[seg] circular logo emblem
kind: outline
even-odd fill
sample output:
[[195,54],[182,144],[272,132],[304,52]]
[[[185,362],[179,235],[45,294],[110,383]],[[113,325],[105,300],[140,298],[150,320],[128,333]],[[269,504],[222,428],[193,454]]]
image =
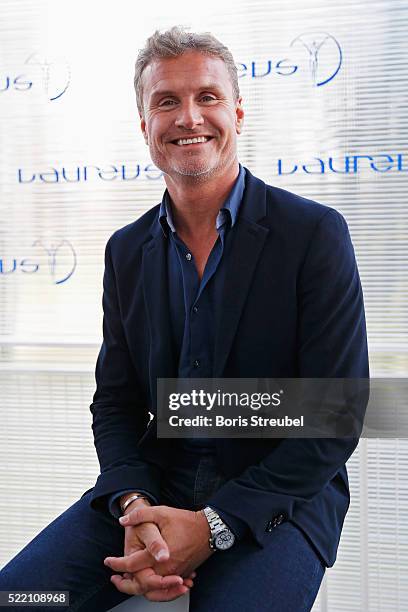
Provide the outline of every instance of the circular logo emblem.
[[321,31],[313,31],[302,33],[290,42],[291,47],[299,49],[305,55],[313,84],[318,87],[326,84],[332,80],[338,73],[342,64],[342,51],[339,43],[331,34]]

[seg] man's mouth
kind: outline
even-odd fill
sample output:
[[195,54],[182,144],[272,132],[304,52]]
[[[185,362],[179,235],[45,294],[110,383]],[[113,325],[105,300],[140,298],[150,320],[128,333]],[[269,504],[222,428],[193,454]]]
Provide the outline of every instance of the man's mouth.
[[172,144],[179,146],[196,145],[205,143],[212,139],[212,137],[210,136],[200,136],[198,137],[179,139],[172,141]]

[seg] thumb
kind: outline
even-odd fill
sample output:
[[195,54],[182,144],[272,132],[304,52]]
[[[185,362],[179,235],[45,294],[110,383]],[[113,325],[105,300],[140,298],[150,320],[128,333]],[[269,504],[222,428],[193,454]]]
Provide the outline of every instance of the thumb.
[[147,523],[139,527],[138,531],[138,535],[140,539],[144,544],[149,553],[154,557],[156,561],[165,561],[169,559],[169,549],[156,524],[151,523]]

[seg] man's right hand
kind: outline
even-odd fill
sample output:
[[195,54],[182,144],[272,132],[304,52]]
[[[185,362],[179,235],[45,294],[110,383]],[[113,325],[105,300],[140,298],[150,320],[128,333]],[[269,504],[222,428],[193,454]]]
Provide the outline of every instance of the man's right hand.
[[[132,574],[125,573],[123,577],[133,583],[134,594],[141,595],[152,601],[169,601],[184,595],[193,585],[194,572],[189,576],[185,578],[176,575],[162,576],[156,573],[153,567],[148,567]],[[168,547],[155,523],[144,523],[140,525],[125,527],[124,555],[126,556],[138,550],[148,549],[152,557],[152,566],[155,561],[167,561],[169,557]],[[139,499],[131,503],[126,510],[126,514],[137,507],[143,505],[151,506],[147,500]],[[120,577],[112,577],[113,585],[120,581]]]

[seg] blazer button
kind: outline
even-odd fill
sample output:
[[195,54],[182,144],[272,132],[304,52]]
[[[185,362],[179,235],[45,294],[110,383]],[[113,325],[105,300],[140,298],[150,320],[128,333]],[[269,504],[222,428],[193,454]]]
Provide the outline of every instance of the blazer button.
[[265,531],[267,532],[271,532],[274,526],[272,521],[268,521],[268,523],[267,523]]

